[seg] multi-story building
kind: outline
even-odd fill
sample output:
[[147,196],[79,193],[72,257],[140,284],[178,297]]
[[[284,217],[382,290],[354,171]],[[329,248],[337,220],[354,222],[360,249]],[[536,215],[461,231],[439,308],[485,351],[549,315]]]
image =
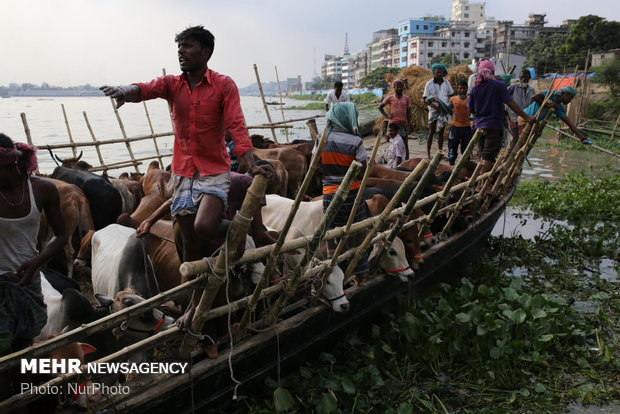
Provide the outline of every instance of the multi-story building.
[[486,20],[485,9],[485,3],[471,3],[467,0],[454,0],[451,5],[451,21],[469,22],[475,25],[482,23]]
[[420,19],[409,19],[402,21],[398,24],[398,34],[400,42],[399,46],[400,50],[399,63],[399,67],[406,67],[412,64],[409,60],[409,39],[414,36],[433,36],[437,30],[449,26],[450,22],[441,17],[428,16]]
[[286,81],[286,85],[287,93],[289,94],[293,94],[298,93],[302,91],[302,82],[301,77],[299,74],[297,77],[293,78],[287,78]]
[[400,59],[399,52],[399,37],[396,29],[387,29],[379,31],[373,33],[373,42],[367,45],[369,51],[368,68],[369,72],[379,67],[398,67]]
[[343,72],[342,81],[345,89],[357,88],[360,87],[359,83],[362,78],[368,74],[368,57],[369,55],[368,50],[360,50],[354,55],[350,56],[347,60],[346,64],[343,64]]
[[321,66],[321,74],[323,78],[331,77],[331,78],[340,80],[342,76],[342,71],[343,59],[339,56],[329,55],[325,54],[324,61]]
[[476,30],[467,22],[452,22],[450,26],[439,29],[434,35],[426,36],[415,36],[410,38],[408,46],[409,53],[408,60],[410,65],[415,65],[427,68],[431,68],[431,60],[436,56],[452,54],[456,64],[462,60],[466,60],[481,57],[482,53],[477,51],[477,47]]

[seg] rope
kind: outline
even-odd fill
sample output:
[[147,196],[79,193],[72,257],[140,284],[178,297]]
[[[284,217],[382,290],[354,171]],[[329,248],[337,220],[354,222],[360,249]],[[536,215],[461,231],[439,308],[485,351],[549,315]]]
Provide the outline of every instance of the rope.
[[[229,291],[230,277],[229,279],[228,249],[230,225],[227,230],[224,246],[225,267],[226,287],[225,285],[226,293],[226,299],[228,307],[228,312],[227,321],[230,346],[228,357],[228,365],[230,374],[230,378],[235,384],[232,400],[236,401],[238,397],[237,392],[238,388],[242,383],[235,378],[232,363],[232,358],[234,347],[234,336],[232,332],[231,320],[232,316],[232,309],[229,295]],[[247,223],[251,223],[252,219],[248,219],[237,212],[236,216]]]

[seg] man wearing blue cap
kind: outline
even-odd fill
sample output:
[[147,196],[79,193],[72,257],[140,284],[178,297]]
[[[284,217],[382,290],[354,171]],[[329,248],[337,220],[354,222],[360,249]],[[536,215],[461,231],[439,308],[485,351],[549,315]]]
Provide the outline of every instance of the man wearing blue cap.
[[[575,134],[583,144],[591,144],[591,142],[581,133],[577,127],[568,117],[564,106],[571,102],[576,95],[576,90],[571,87],[567,86],[560,89],[561,90],[554,91],[542,111],[538,119],[540,120],[544,118],[547,112],[547,108],[555,108],[554,114],[566,124]],[[549,91],[543,91],[532,97],[532,102],[524,111],[527,115],[535,116]],[[525,122],[520,117],[519,121],[520,125],[524,126]]]

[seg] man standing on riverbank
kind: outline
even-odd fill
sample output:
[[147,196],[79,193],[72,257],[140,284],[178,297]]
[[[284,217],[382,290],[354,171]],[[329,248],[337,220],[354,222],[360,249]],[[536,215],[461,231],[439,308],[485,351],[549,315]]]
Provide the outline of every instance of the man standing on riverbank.
[[[536,93],[533,87],[529,86],[529,81],[531,77],[530,71],[526,69],[522,69],[519,76],[519,83],[510,85],[507,89],[517,104],[522,109],[524,109],[530,105],[532,101],[532,98]],[[512,139],[509,145],[509,151],[512,151],[519,137],[518,115],[512,110],[508,109],[510,132],[512,136]]]
[[[393,123],[397,124],[399,128],[398,134],[402,137],[405,147],[405,159],[409,159],[408,134],[412,131],[411,124],[412,115],[411,112],[411,105],[409,97],[403,94],[406,87],[406,80],[402,79],[396,79],[393,83],[395,94],[389,96],[380,104],[378,108],[382,115],[383,115]],[[387,114],[383,109],[385,105],[390,105],[390,114]]]
[[[201,250],[201,238],[214,239],[225,237],[230,221],[221,219],[222,213],[228,205],[227,196],[230,186],[230,162],[225,143],[225,131],[229,132],[235,145],[233,152],[241,162],[246,164],[253,175],[260,174],[270,177],[273,172],[268,168],[256,166],[252,151],[252,146],[244,121],[238,90],[233,80],[208,68],[207,64],[214,50],[214,36],[202,26],[194,26],[187,29],[176,35],[175,40],[178,46],[178,58],[182,74],[162,76],[146,83],[138,83],[121,87],[101,86],[101,90],[107,95],[115,99],[117,108],[128,102],[137,102],[158,98],[166,99],[172,111],[175,135],[172,165],[172,178],[174,185],[171,212],[180,229],[183,242],[183,261],[198,260],[204,256]],[[176,323],[183,329],[188,329],[200,296],[195,291],[186,313]]]
[[343,91],[343,83],[340,81],[336,81],[334,84],[334,90],[330,91],[327,95],[324,101],[325,105],[325,110],[328,111],[331,103],[332,106],[340,102],[349,102],[350,98],[348,94]]
[[527,115],[516,103],[510,94],[504,82],[496,80],[494,74],[495,68],[493,63],[487,59],[480,62],[476,75],[474,87],[471,91],[468,105],[471,113],[475,114],[475,127],[484,130],[478,144],[480,152],[482,166],[480,175],[491,169],[500,150],[502,145],[504,122],[504,103],[527,122],[535,122],[534,117]]
[[428,119],[427,152],[428,159],[431,159],[430,151],[431,153],[432,139],[436,130],[438,134],[438,148],[441,152],[443,146],[445,126],[449,123],[451,112],[448,108],[449,102],[449,98],[454,95],[454,91],[449,82],[444,79],[448,73],[444,64],[436,63],[430,67],[434,77],[426,83],[423,94],[423,98],[428,105],[429,114]]

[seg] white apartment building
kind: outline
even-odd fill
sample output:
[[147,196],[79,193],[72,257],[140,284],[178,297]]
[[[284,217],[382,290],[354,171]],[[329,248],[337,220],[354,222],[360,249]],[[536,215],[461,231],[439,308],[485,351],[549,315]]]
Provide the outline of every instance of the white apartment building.
[[430,69],[432,58],[436,56],[452,54],[459,60],[468,60],[484,56],[480,49],[476,49],[483,44],[476,38],[476,29],[468,23],[456,23],[452,22],[450,26],[439,30],[435,36],[416,36],[409,39],[409,64],[411,64]]
[[451,9],[451,20],[459,22],[468,22],[477,25],[485,21],[485,3],[471,3],[467,0],[456,0],[452,2]]

